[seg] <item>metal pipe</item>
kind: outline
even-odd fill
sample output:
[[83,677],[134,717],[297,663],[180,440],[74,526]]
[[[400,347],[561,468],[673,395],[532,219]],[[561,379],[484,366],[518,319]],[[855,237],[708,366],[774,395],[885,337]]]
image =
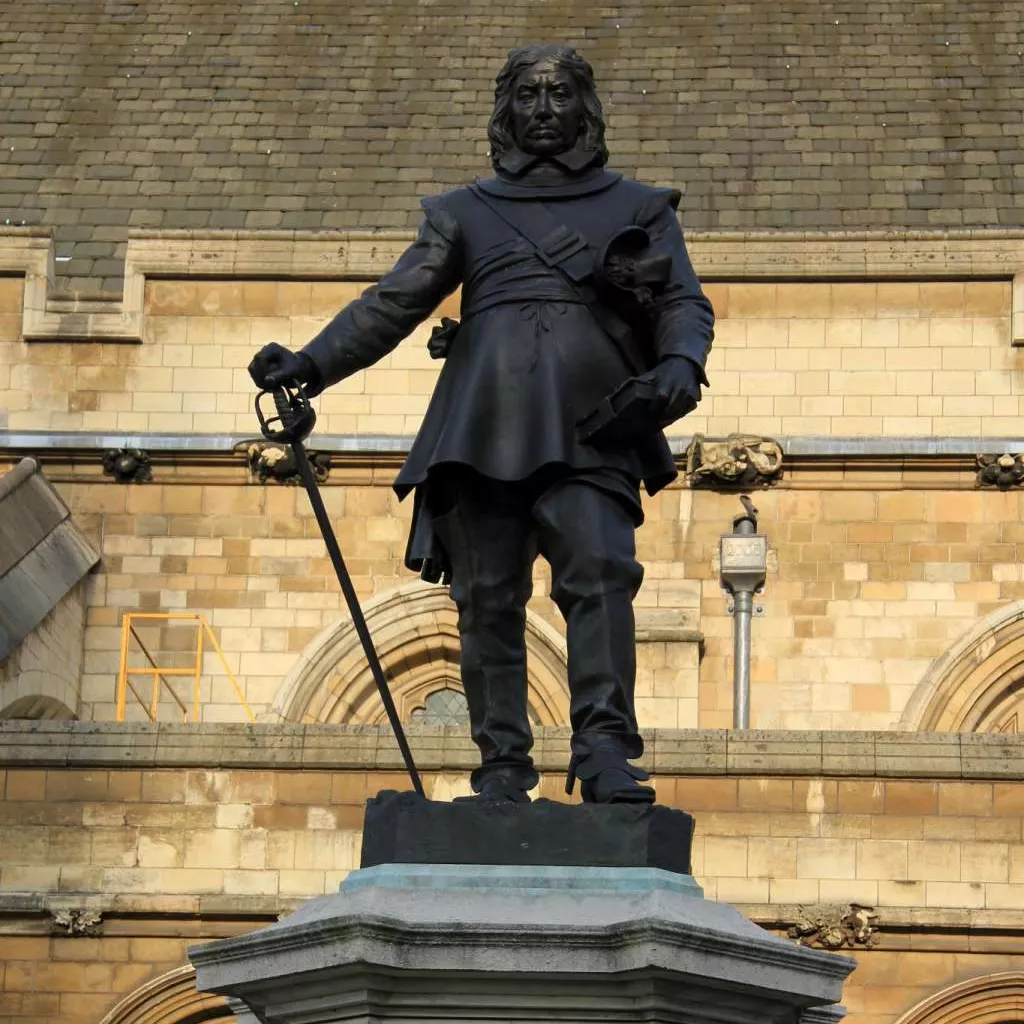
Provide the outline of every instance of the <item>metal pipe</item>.
[[745,511],[733,519],[733,533],[722,536],[720,543],[720,583],[732,599],[733,627],[733,729],[748,729],[750,724],[751,621],[754,610],[753,596],[765,585],[767,562],[767,538],[757,532],[757,510],[746,494],[739,497]]
[[748,591],[737,591],[734,595],[733,617],[734,621],[733,727],[739,729],[749,729],[750,713],[750,670],[751,648],[751,622],[753,607],[753,595]]
[[[733,728],[749,728],[751,637],[751,622],[753,607],[753,590],[744,587],[735,589],[733,596],[734,604],[734,693]],[[753,536],[757,529],[756,521],[749,517],[736,519],[733,532],[739,536]]]

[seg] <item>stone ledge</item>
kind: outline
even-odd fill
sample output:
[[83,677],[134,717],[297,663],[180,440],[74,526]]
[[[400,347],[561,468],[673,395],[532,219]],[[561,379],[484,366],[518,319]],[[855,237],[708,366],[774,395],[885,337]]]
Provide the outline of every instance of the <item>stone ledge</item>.
[[[66,301],[54,297],[54,241],[45,229],[0,227],[0,273],[25,275],[22,334],[24,341],[102,341],[137,343],[143,341],[145,285],[147,277],[193,277],[312,279],[375,279],[390,268],[414,237],[411,231],[137,231],[129,234],[124,264],[124,291],[121,299]],[[971,230],[967,231],[793,232],[689,232],[688,246],[695,267],[705,280],[810,279],[846,278],[883,279],[918,277],[997,277],[1014,281],[1011,309],[1013,345],[1024,345],[1024,233],[1014,230]]]
[[[149,931],[145,926],[149,918],[165,922],[168,916],[195,921],[210,919],[229,925],[249,924],[253,926],[294,913],[309,897],[266,896],[245,894],[173,895],[68,892],[0,892],[0,934],[50,934],[50,913],[64,909],[85,909],[103,913],[105,934],[111,936]],[[885,937],[879,951],[909,948],[899,937],[899,933],[926,931],[935,935],[936,948],[949,949],[949,944],[942,936],[962,934],[966,939],[976,940],[980,931],[1004,938],[1014,944],[1024,927],[1024,910],[959,908],[879,907],[878,931]],[[807,906],[791,904],[737,903],[736,908],[745,916],[767,930],[784,931],[806,915]],[[923,939],[915,935],[915,945],[920,945]]]
[[[225,457],[236,461],[245,455],[245,446],[257,439],[257,431],[243,434],[89,432],[0,430],[0,453],[17,455],[32,454],[47,461],[74,458],[90,453],[118,447],[141,448],[168,458],[197,455]],[[783,449],[788,463],[795,459],[893,460],[945,458],[963,460],[973,471],[975,457],[980,454],[997,455],[1024,450],[1024,437],[782,435],[773,436]],[[313,433],[309,446],[334,455],[408,455],[414,435],[354,435]],[[670,448],[677,457],[683,457],[692,440],[690,434],[669,438]]]
[[110,935],[134,931],[133,923],[150,916],[163,920],[167,915],[183,918],[210,918],[228,921],[249,921],[262,922],[273,920],[292,912],[305,902],[306,897],[271,896],[248,894],[176,894],[108,893],[73,891],[58,892],[0,892],[0,934],[9,933],[16,920],[18,932],[32,933],[48,929],[48,923],[37,918],[64,909],[82,909],[99,912],[106,916],[123,918],[123,925],[105,920],[104,929]]
[[[282,723],[193,725],[39,721],[0,721],[0,766],[66,768],[179,768],[289,770],[303,769],[403,771],[402,758],[387,726],[331,726]],[[753,730],[644,730],[647,743],[646,765],[657,774],[691,776],[762,776],[1024,781],[1024,737],[1000,734]],[[476,751],[465,729],[411,725],[406,727],[419,768],[426,771],[467,771],[477,766]],[[541,771],[563,772],[567,761],[569,729],[546,727],[537,729],[536,758]]]

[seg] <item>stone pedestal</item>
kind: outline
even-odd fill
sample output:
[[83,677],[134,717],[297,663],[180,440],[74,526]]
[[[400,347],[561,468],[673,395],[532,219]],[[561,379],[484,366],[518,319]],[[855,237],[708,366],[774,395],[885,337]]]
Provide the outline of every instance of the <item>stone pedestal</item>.
[[691,877],[651,867],[573,867],[386,864],[353,872],[337,894],[313,899],[287,919],[254,933],[192,949],[199,990],[218,992],[245,1006],[261,1024],[311,1024],[409,1022],[460,1024],[484,1021],[583,1022],[671,1022],[675,1024],[822,1024],[840,1019],[842,982],[855,965],[847,958],[801,947],[764,932],[728,905],[707,901]]
[[367,868],[382,864],[484,865],[527,866],[550,865],[596,867],[651,867],[682,874],[690,873],[694,819],[683,811],[654,804],[566,804],[543,799],[524,804],[481,802],[473,799],[448,802],[426,800],[411,792],[385,791],[367,801],[360,867]]

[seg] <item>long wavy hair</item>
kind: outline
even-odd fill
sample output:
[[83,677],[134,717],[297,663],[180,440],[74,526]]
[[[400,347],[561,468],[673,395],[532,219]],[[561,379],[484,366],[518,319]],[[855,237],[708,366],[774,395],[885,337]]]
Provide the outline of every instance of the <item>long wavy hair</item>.
[[492,163],[496,168],[502,156],[516,145],[512,129],[511,107],[514,88],[520,74],[543,61],[548,61],[568,72],[580,92],[583,108],[583,120],[579,140],[580,145],[597,153],[599,157],[598,164],[603,165],[608,161],[608,152],[604,139],[605,125],[602,107],[597,95],[592,67],[573,47],[554,44],[534,44],[515,48],[510,51],[506,62],[496,80],[494,109],[488,124],[488,134]]

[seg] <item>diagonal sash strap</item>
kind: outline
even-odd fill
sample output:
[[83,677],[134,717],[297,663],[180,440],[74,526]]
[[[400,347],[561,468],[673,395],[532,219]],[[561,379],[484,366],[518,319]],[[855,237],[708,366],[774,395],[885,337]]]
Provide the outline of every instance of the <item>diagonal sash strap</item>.
[[594,253],[585,237],[578,231],[562,224],[543,201],[507,201],[491,196],[474,184],[468,187],[472,195],[529,244],[543,263],[561,275],[567,284],[589,310],[597,323],[613,342],[633,375],[641,373],[647,368],[630,325],[601,301],[596,291],[586,280],[592,273],[594,265]]

